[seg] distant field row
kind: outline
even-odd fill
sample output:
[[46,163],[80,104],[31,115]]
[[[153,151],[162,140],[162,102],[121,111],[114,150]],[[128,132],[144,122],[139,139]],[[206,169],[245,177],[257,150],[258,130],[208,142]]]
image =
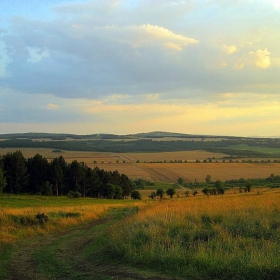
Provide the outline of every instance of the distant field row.
[[[200,182],[205,181],[206,175],[211,175],[212,180],[220,180],[224,181],[229,179],[250,178],[262,178],[269,177],[273,172],[276,176],[280,174],[280,164],[272,162],[270,163],[247,163],[235,162],[231,163],[227,162],[197,163],[193,162],[185,163],[150,163],[150,161],[179,160],[195,161],[197,159],[202,160],[206,158],[211,158],[220,159],[225,156],[224,154],[212,153],[201,151],[167,152],[157,153],[109,153],[87,152],[69,152],[55,153],[50,149],[20,149],[26,158],[33,157],[37,152],[50,160],[60,155],[64,157],[68,163],[76,159],[80,162],[85,162],[89,167],[93,168],[96,166],[103,169],[111,171],[117,170],[121,173],[125,174],[132,179],[142,178],[156,182],[162,182],[175,183],[180,176],[187,182],[193,182],[196,180]],[[17,149],[0,149],[0,155]]]

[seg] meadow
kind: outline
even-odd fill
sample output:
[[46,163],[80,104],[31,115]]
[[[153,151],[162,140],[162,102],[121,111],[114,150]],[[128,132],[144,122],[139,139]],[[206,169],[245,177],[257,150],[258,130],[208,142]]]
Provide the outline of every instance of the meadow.
[[[143,190],[143,200],[139,201],[129,200],[117,200],[82,198],[72,199],[65,197],[53,197],[18,195],[1,195],[0,200],[0,279],[19,279],[17,274],[10,278],[10,273],[16,273],[12,266],[21,266],[17,272],[33,275],[34,279],[93,279],[88,275],[96,275],[97,279],[279,279],[280,275],[279,260],[280,240],[280,189],[258,188],[249,193],[239,193],[236,189],[232,189],[221,196],[204,196],[200,190],[198,195],[187,197],[182,194],[171,199],[164,195],[164,200],[150,200],[144,193],[149,190]],[[46,220],[38,214],[48,216]]]
[[255,194],[247,194],[206,197],[200,197],[162,201],[151,203],[137,213],[119,222],[109,230],[108,243],[104,251],[111,257],[120,258],[125,262],[135,265],[149,268],[176,278],[189,279],[279,279],[280,275],[280,242],[280,194],[279,190],[275,192],[270,192],[259,195]]
[[[93,225],[104,218],[113,209],[117,212],[124,211],[121,209],[134,209],[143,203],[140,201],[136,202],[131,200],[105,200],[84,198],[78,199],[70,199],[66,197],[50,197],[22,195],[7,195],[3,194],[0,198],[0,279],[9,279],[11,271],[15,269],[11,265],[13,258],[18,259],[17,254],[24,256],[24,251],[26,254],[26,246],[32,246],[31,252],[37,245],[39,250],[44,244],[49,236],[53,235],[57,238],[64,236],[66,232],[71,232],[78,227],[86,228]],[[18,266],[14,272],[19,272],[23,269]],[[40,238],[40,245],[32,243]],[[25,277],[20,274],[14,277],[21,277]],[[25,266],[25,260],[20,265]],[[11,277],[11,279],[20,279]],[[26,273],[32,273],[27,271]]]

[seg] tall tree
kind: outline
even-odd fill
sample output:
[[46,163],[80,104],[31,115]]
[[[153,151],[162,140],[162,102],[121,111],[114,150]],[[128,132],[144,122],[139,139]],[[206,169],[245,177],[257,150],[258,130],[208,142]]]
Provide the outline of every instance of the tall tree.
[[128,197],[131,193],[132,189],[131,187],[129,178],[124,174],[121,174],[120,186],[123,190],[123,195],[124,197]]
[[4,157],[4,168],[6,172],[6,175],[7,183],[11,193],[15,193],[14,192],[18,193],[27,185],[28,181],[28,175],[27,171],[26,160],[23,155],[21,151],[17,151],[12,153],[7,153]]
[[33,157],[28,159],[27,163],[27,167],[29,175],[30,175],[29,184],[29,188],[30,192],[34,192],[37,193],[41,192],[41,188],[45,183],[48,179],[49,173],[49,168],[50,170],[49,164],[46,158],[41,155],[37,154]]
[[77,160],[73,160],[75,161],[72,161],[69,167],[69,175],[70,183],[74,191],[80,191],[81,189],[81,185],[85,177],[85,172],[84,165],[83,163],[79,163]]
[[0,194],[1,194],[3,190],[6,186],[7,185],[6,178],[5,178],[2,170],[0,167]]
[[100,179],[96,172],[96,169],[87,168],[86,175],[86,192],[89,193],[90,197],[100,197],[101,193],[100,192],[100,183],[101,185]]
[[63,156],[60,156],[53,159],[50,165],[50,170],[52,181],[51,179],[53,186],[54,184],[54,190],[56,195],[59,195],[59,190],[61,195],[63,195],[64,191],[64,185],[66,177],[67,169],[67,164]]

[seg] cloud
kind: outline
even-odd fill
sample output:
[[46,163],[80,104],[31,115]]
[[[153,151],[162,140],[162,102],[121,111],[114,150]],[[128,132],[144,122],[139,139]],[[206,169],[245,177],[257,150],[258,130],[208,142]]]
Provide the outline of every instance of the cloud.
[[255,52],[251,52],[248,54],[252,55],[254,63],[257,67],[262,68],[264,69],[269,67],[271,64],[270,55],[271,53],[266,49],[264,50],[258,50]]
[[47,106],[48,109],[51,110],[56,110],[60,108],[60,106],[56,104],[52,103],[49,103]]
[[40,62],[43,58],[48,57],[50,56],[48,55],[50,55],[48,51],[43,49],[32,48],[28,47],[29,57],[27,60],[27,63],[33,63]]
[[271,63],[271,58],[270,56],[271,54],[267,49],[261,50],[260,49],[256,51],[251,51],[243,55],[235,65],[235,69],[242,69],[247,66],[254,66],[258,68],[266,69],[266,68],[270,67]]
[[237,52],[238,50],[236,46],[234,45],[229,45],[231,46],[227,45],[223,45],[223,48],[224,52],[230,55]]
[[173,32],[163,27],[159,26],[154,26],[150,24],[147,24],[139,26],[115,26],[117,25],[97,27],[96,26],[92,27],[88,25],[72,25],[70,30],[72,37],[78,39],[82,39],[86,37],[92,37],[97,36],[102,39],[115,44],[127,44],[133,48],[137,48],[153,46],[158,46],[162,48],[170,48],[181,51],[183,48],[189,45],[198,43],[198,41],[192,38],[187,37]]

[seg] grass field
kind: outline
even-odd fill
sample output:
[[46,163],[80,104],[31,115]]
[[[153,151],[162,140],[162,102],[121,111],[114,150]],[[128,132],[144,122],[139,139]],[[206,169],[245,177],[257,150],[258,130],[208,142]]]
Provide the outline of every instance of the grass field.
[[[143,194],[144,201],[89,199],[91,198],[70,199],[65,197],[17,196],[3,195],[0,199],[0,279],[63,279],[222,279],[279,279],[280,275],[279,261],[280,239],[280,189],[261,188],[246,194],[240,194],[233,189],[222,196],[205,196],[200,192],[196,197],[174,196],[173,200],[166,197],[163,201],[151,200]],[[35,218],[38,213],[43,213],[48,216],[48,220],[43,222]],[[159,187],[167,187],[160,182]]]
[[251,150],[253,151],[266,153],[271,154],[280,154],[280,148],[260,147],[262,146],[251,146],[244,144],[238,144],[240,145],[235,145],[230,147],[237,150]]
[[252,194],[218,196],[212,197],[199,197],[156,202],[151,204],[141,211],[115,225],[111,230],[108,238],[109,244],[105,251],[109,251],[108,256],[114,256],[132,264],[150,268],[174,277],[182,277],[182,279],[279,279],[280,275],[280,242],[280,194],[279,190],[260,195]]

